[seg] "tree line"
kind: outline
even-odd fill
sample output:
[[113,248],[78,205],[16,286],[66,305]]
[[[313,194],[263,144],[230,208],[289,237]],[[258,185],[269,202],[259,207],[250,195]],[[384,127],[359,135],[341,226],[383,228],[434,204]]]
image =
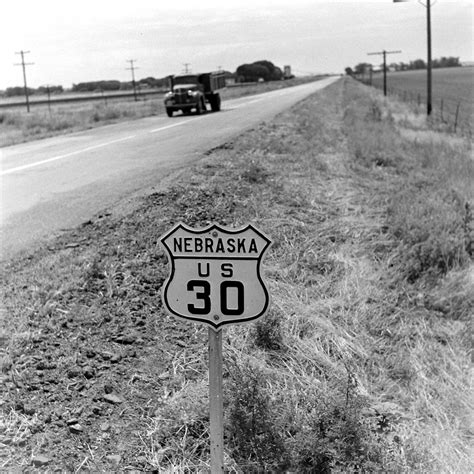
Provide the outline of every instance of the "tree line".
[[[28,95],[41,94],[41,95],[52,94],[56,94],[64,92],[63,86],[59,85],[52,85],[50,86],[41,86],[37,88],[33,88],[27,87]],[[14,87],[10,87],[6,89],[2,94],[6,97],[11,97],[24,95],[25,91],[24,87],[20,86],[16,86]]]
[[[240,65],[234,73],[227,71],[223,71],[227,77],[235,78],[236,82],[250,82],[282,80],[284,76],[282,69],[271,62],[267,60],[262,60],[251,63]],[[72,87],[72,92],[98,92],[125,91],[134,89],[132,81],[106,80],[74,83]],[[169,84],[168,77],[160,78],[148,77],[136,81],[137,88],[151,88],[155,89],[166,88]],[[48,93],[48,87],[50,95],[65,92],[62,86],[42,86],[38,88],[28,88],[28,95],[44,95]],[[7,97],[20,96],[24,95],[24,87],[18,86],[7,88],[4,92],[0,91],[0,95]]]
[[[227,71],[222,71],[226,76],[235,78],[237,82],[256,82],[260,80],[267,81],[279,80],[283,79],[283,74],[282,69],[274,65],[271,61],[265,60],[261,60],[253,63],[240,65],[234,73]],[[109,81],[96,81],[73,84],[72,91],[77,92],[111,91],[130,90],[133,88],[132,82],[121,82],[114,79]],[[169,85],[168,77],[158,79],[153,77],[147,77],[136,82],[137,87],[156,88],[163,88]]]
[[[133,89],[133,84],[130,80],[124,82],[116,80],[104,80],[100,81],[96,81],[82,82],[77,84],[73,84],[72,91],[75,92],[122,91],[131,90]],[[148,77],[135,82],[138,88],[164,88],[168,83],[168,78],[163,78],[159,79],[151,77]]]
[[[408,63],[400,62],[397,63],[393,62],[388,65],[388,69],[395,71],[401,71],[425,69],[427,68],[427,63],[422,59],[416,59]],[[459,57],[441,57],[441,58],[432,60],[432,68],[462,67]],[[346,74],[351,75],[357,75],[366,73],[373,66],[366,62],[357,64],[354,68],[348,67],[345,70]],[[383,64],[381,64],[379,68],[383,68]]]

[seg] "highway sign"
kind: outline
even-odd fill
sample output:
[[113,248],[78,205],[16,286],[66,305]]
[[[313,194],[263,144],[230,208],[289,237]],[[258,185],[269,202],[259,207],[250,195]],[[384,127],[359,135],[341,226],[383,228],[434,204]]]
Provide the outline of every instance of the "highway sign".
[[257,319],[267,311],[269,304],[269,293],[261,276],[260,269],[262,259],[271,242],[267,236],[250,224],[239,229],[226,228],[213,224],[203,229],[193,229],[180,222],[160,239],[169,257],[171,270],[170,275],[163,287],[163,301],[167,311],[177,317],[204,323],[209,325],[216,331],[225,325],[245,322]]

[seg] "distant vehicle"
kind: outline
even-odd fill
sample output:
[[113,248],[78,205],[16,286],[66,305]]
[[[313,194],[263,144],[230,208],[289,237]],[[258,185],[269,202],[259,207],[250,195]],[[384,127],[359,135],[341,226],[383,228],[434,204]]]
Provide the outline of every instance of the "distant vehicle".
[[292,73],[291,71],[291,67],[290,65],[286,65],[284,66],[283,79],[292,79],[295,77]]
[[172,117],[174,112],[181,110],[185,115],[195,109],[196,114],[200,114],[206,111],[206,102],[210,105],[212,111],[217,113],[221,108],[221,98],[217,90],[225,87],[225,72],[208,72],[210,73],[180,75],[178,76],[169,76],[170,84],[170,91],[166,94],[164,99],[167,116]]

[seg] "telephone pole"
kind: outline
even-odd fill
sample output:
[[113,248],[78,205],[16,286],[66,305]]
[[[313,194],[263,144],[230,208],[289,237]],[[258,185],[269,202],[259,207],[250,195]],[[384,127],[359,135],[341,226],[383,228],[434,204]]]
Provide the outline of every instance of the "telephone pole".
[[134,95],[134,100],[137,101],[138,99],[137,100],[136,84],[134,70],[135,72],[136,67],[134,67],[134,62],[136,62],[136,60],[132,59],[128,60],[127,60],[130,64],[130,68],[127,68],[127,70],[131,70],[132,76],[132,83]]
[[403,52],[399,50],[395,51],[388,51],[384,50],[380,52],[367,53],[369,54],[367,55],[383,55],[383,86],[384,96],[387,96],[387,73],[386,58],[387,54],[397,54]]
[[185,63],[183,64],[184,66],[184,74],[188,74],[190,71],[190,67],[189,69],[190,63]]
[[22,50],[19,52],[14,53],[17,54],[21,55],[21,63],[17,63],[14,65],[18,66],[22,66],[23,72],[24,86],[24,90],[26,101],[27,112],[29,113],[30,111],[29,97],[27,84],[26,73],[26,66],[35,64],[33,63],[25,63],[24,55],[30,53],[30,51],[24,51]]
[[426,7],[427,15],[427,115],[431,115],[432,109],[432,57],[431,34],[431,0],[426,0],[426,4],[419,2]]
[[[427,115],[431,115],[432,111],[432,52],[431,29],[431,12],[432,0],[425,0],[425,2],[418,0],[418,2],[426,8],[427,14],[426,19],[427,27],[426,25],[427,33]],[[409,0],[393,0],[393,3],[403,3]]]

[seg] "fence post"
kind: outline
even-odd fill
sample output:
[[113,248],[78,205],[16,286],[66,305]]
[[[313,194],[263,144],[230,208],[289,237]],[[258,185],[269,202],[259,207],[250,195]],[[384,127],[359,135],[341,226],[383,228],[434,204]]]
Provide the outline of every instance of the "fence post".
[[454,128],[454,132],[456,132],[458,119],[459,112],[460,106],[460,102],[458,102],[456,109],[455,119]]
[[444,122],[443,112],[444,102],[442,98],[441,100],[441,107],[440,109],[441,121]]
[[50,117],[50,119],[52,114],[51,111],[51,93],[49,84],[45,87],[47,87],[47,95],[49,115]]

